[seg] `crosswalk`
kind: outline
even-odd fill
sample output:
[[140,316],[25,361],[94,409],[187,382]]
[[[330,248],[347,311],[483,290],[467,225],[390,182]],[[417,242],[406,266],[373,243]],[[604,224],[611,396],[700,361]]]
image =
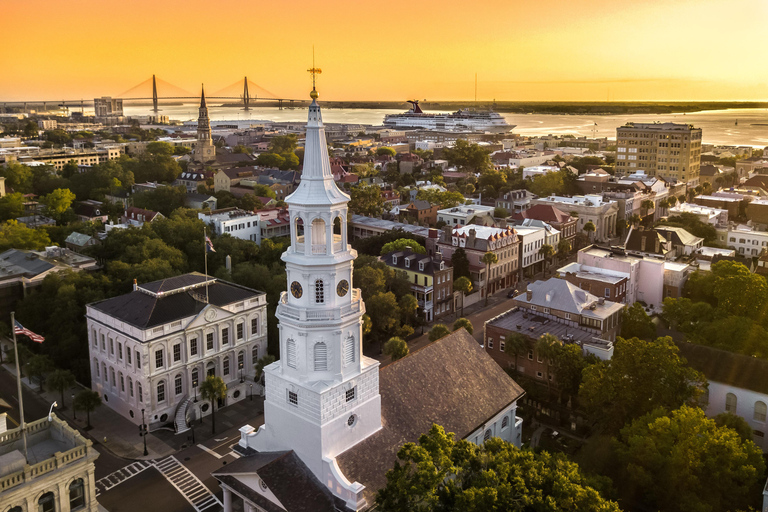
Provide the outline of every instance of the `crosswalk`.
[[193,507],[197,512],[201,512],[217,505],[221,507],[221,503],[211,491],[190,471],[173,456],[154,462],[154,465],[165,477]]
[[107,491],[113,487],[132,477],[148,468],[153,466],[152,461],[137,461],[118,470],[95,482],[97,498],[102,493]]

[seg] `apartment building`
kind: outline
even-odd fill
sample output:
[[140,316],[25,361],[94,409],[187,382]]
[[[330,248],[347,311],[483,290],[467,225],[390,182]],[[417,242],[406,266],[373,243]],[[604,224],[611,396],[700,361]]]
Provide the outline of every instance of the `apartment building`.
[[455,207],[443,209],[437,211],[437,222],[441,221],[450,226],[465,226],[471,224],[485,224],[494,225],[493,219],[494,207],[474,204],[469,205],[460,205]]
[[731,224],[727,229],[718,229],[718,241],[730,249],[734,249],[739,255],[746,257],[755,257],[760,255],[764,248],[768,247],[768,232],[755,230],[754,227],[746,225],[735,225]]
[[[552,205],[538,204],[511,216],[516,224],[525,225],[525,220],[531,220],[542,221],[559,232],[559,239],[568,240],[572,246],[576,235],[578,219]],[[557,242],[552,246],[557,250]],[[553,243],[549,241],[545,243]]]
[[380,258],[388,267],[406,274],[411,285],[411,291],[416,298],[426,321],[440,320],[453,314],[453,268],[447,265],[442,259],[442,255],[438,252],[431,256],[414,252],[410,250],[392,252],[384,255]]
[[523,189],[519,190],[515,190],[503,193],[496,199],[495,208],[505,208],[510,215],[519,214],[527,210],[532,206],[531,201],[538,196],[536,196],[527,190]]
[[86,305],[86,315],[91,367],[92,389],[100,393],[106,405],[138,425],[141,421],[141,410],[145,408],[149,425],[155,428],[172,423],[178,433],[187,429],[187,418],[200,418],[211,413],[210,404],[201,400],[193,403],[192,396],[197,397],[199,386],[208,375],[221,376],[227,385],[227,396],[218,403],[223,406],[246,398],[247,380],[253,381],[255,364],[260,357],[266,354],[266,297],[264,293],[197,273],[193,273],[135,286],[130,293]]
[[602,195],[590,194],[583,196],[557,196],[553,195],[545,198],[539,198],[532,201],[536,205],[550,205],[577,218],[577,232],[582,232],[585,225],[591,221],[595,227],[595,232],[591,235],[595,241],[606,241],[616,236],[616,222],[619,215],[619,207],[616,201],[604,200]]
[[617,128],[617,142],[616,175],[621,176],[632,174],[639,170],[644,170],[652,177],[670,178],[686,183],[690,186],[698,186],[701,155],[702,130],[687,124],[667,123],[630,123]]
[[236,238],[252,241],[260,245],[261,241],[261,230],[259,224],[259,215],[253,212],[240,209],[233,207],[215,210],[208,213],[202,212],[198,213],[198,218],[207,224],[211,225],[215,233],[220,236],[226,233]]

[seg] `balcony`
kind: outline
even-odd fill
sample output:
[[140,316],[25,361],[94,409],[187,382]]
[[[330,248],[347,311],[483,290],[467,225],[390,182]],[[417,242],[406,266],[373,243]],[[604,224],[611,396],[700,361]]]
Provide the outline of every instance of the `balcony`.
[[359,290],[355,289],[352,292],[352,303],[338,308],[330,309],[317,309],[317,310],[301,308],[297,308],[288,304],[287,292],[282,292],[277,309],[276,314],[284,316],[295,320],[320,323],[330,321],[339,320],[346,316],[360,312],[362,303]]

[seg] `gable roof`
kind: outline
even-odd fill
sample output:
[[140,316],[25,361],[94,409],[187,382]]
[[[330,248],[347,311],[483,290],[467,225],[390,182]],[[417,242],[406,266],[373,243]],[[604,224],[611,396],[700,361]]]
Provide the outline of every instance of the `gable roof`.
[[[651,230],[631,229],[626,241],[625,246],[626,250],[648,253],[653,254],[665,255],[670,252],[665,245],[669,242],[661,233]],[[645,244],[642,243],[645,239]]]
[[687,359],[689,366],[703,373],[708,380],[730,385],[768,395],[768,361],[762,358],[752,357],[710,347],[686,342],[677,342],[681,355]]
[[425,210],[430,210],[435,207],[438,207],[438,205],[432,205],[429,201],[416,199],[407,205],[406,209]]
[[768,190],[768,175],[755,175],[744,182],[740,187],[758,187],[764,190]]
[[386,484],[386,471],[394,467],[397,452],[405,442],[415,442],[435,424],[442,425],[446,431],[456,433],[458,438],[464,438],[481,427],[486,421],[523,396],[524,391],[481,347],[463,328],[381,369],[379,373],[379,384],[381,399],[382,429],[338,456],[336,460],[345,477],[365,485],[365,496],[369,504],[374,502],[374,493]]
[[[293,451],[283,451],[281,452],[258,452],[242,457],[212,473],[214,477],[268,512],[310,512],[335,511],[335,497],[321,483]],[[285,508],[281,508],[241,479],[247,475],[258,476]]]
[[541,204],[537,204],[519,213],[514,214],[512,217],[516,220],[532,219],[544,221],[550,223],[565,223],[571,221],[571,215],[552,205]]
[[667,240],[671,240],[674,245],[678,245],[693,246],[697,245],[705,239],[697,237],[681,227],[665,226],[659,226],[654,229],[663,235]]
[[65,243],[71,244],[82,247],[86,245],[90,241],[92,237],[91,235],[83,234],[77,232],[73,232],[66,238]]
[[[533,305],[570,313],[598,318],[604,318],[618,310],[623,309],[623,304],[605,300],[600,303],[600,297],[596,296],[561,278],[551,278],[545,281],[540,280],[528,285],[528,290],[533,294],[529,301],[525,292],[515,297],[515,301],[525,306]],[[590,307],[594,305],[594,310]]]

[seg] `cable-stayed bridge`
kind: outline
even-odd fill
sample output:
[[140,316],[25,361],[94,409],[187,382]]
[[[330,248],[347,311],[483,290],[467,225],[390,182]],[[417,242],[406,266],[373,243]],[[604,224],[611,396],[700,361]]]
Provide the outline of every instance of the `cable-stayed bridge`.
[[[279,96],[263,88],[254,82],[245,78],[233,83],[211,94],[206,94],[206,100],[223,101],[225,105],[240,108],[246,111],[250,110],[252,104],[258,101],[277,106],[281,109],[287,107],[302,106],[309,103],[308,100],[285,98]],[[126,103],[135,103],[152,102],[152,110],[156,113],[160,111],[160,106],[163,101],[197,100],[201,97],[154,76],[147,79],[114,98],[122,99]],[[65,108],[83,108],[87,105],[92,105],[92,100],[28,100],[6,101],[0,100],[0,111],[8,107],[21,107],[25,110],[41,106],[43,110],[47,110],[49,106]]]

